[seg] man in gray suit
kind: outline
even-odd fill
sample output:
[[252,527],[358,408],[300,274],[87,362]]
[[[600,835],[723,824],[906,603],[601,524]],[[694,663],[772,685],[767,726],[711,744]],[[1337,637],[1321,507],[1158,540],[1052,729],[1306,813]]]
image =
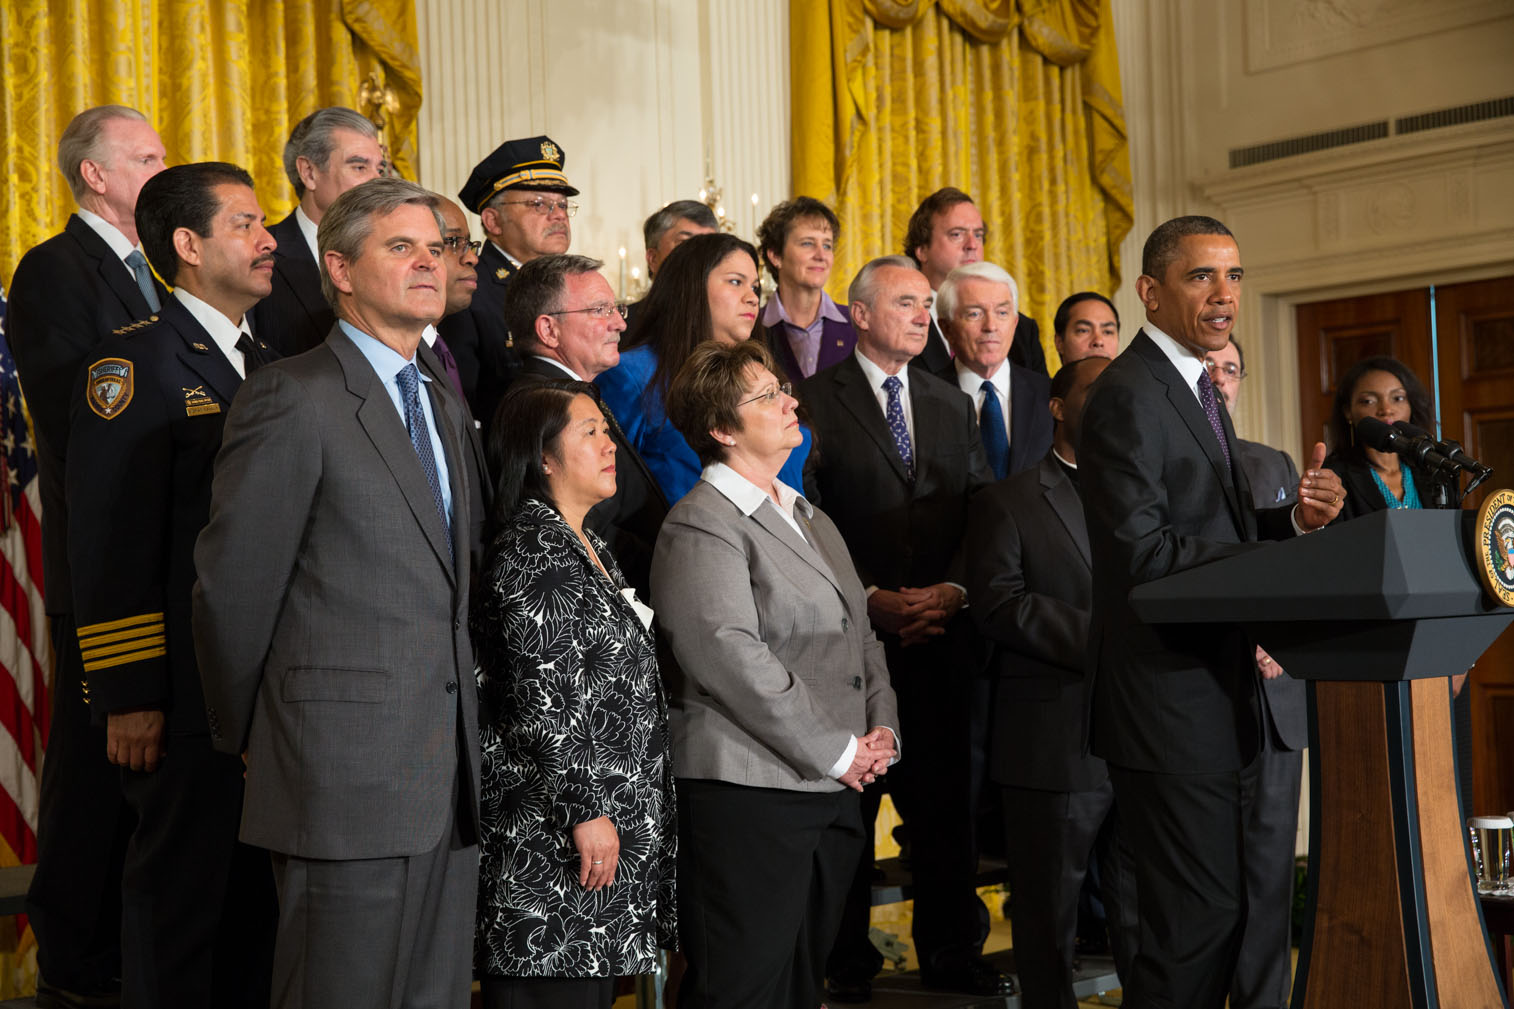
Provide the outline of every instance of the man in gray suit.
[[473,659],[467,632],[470,475],[458,401],[414,366],[423,329],[442,312],[441,224],[434,195],[402,180],[380,179],[346,192],[329,207],[319,230],[323,290],[340,320],[320,347],[261,369],[242,387],[228,415],[215,475],[210,519],[196,546],[195,638],[214,745],[247,757],[241,839],[272,851],[280,902],[273,985],[275,1006],[465,1006],[468,1001],[476,888],[479,758]]
[[[1230,989],[1230,1005],[1235,1009],[1278,1009],[1288,1004],[1291,986],[1290,947],[1297,823],[1302,773],[1302,751],[1307,744],[1307,694],[1305,682],[1289,676],[1258,646],[1256,654],[1261,686],[1263,729],[1261,755],[1246,783],[1243,834],[1247,910],[1240,950]],[[1293,504],[1300,477],[1289,454],[1257,442],[1236,439],[1236,459],[1251,485],[1253,502],[1258,509]],[[1246,373],[1242,346],[1232,337],[1224,348],[1210,352],[1204,361],[1216,389],[1233,415]]]

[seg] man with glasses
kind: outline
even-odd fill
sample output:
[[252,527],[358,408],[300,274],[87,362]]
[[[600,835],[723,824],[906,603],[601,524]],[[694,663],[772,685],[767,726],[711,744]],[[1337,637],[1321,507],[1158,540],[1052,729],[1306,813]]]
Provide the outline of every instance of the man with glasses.
[[[1291,677],[1259,647],[1255,655],[1261,686],[1263,728],[1260,758],[1248,770],[1242,829],[1247,908],[1239,954],[1230,989],[1230,1005],[1239,1009],[1286,1006],[1290,989],[1290,933],[1294,877],[1294,858],[1302,769],[1302,749],[1307,745],[1306,690],[1304,682]],[[1269,508],[1294,503],[1299,476],[1290,455],[1263,444],[1236,438],[1236,460],[1250,484],[1255,508]],[[1233,416],[1246,372],[1242,346],[1232,337],[1225,347],[1211,352],[1203,360],[1212,382]]]
[[566,253],[571,241],[571,218],[579,204],[568,199],[579,194],[564,175],[565,153],[548,136],[538,136],[504,142],[476,166],[458,195],[463,206],[479,215],[486,238],[478,262],[479,285],[468,311],[449,318],[438,329],[456,356],[469,404],[487,436],[496,404],[521,364],[519,352],[513,347],[505,320],[507,296],[513,275],[525,264],[541,256]]
[[[617,306],[612,288],[600,271],[604,263],[587,257],[566,254],[541,256],[522,266],[513,279],[506,318],[522,358],[519,381],[572,379],[588,383],[620,362],[619,340],[626,327],[624,306]],[[659,486],[608,410],[601,406],[616,446],[616,492],[589,511],[585,522],[605,540],[628,581],[643,599],[648,598],[652,549],[669,506]],[[598,398],[597,387],[589,386],[590,394]]]

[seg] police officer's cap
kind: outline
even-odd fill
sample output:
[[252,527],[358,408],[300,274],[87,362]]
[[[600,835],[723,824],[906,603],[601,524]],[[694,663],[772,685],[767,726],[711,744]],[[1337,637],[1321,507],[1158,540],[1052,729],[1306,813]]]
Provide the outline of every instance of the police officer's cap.
[[563,171],[565,156],[561,148],[547,136],[506,141],[476,166],[459,194],[461,202],[477,214],[498,193],[506,189],[556,192],[569,196],[578,195],[579,190],[570,185]]

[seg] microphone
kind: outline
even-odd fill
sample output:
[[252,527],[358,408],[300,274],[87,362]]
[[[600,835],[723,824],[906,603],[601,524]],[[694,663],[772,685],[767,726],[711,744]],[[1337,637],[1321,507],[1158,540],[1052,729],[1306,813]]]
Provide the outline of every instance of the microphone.
[[1411,439],[1428,441],[1433,447],[1458,467],[1472,473],[1491,472],[1490,468],[1467,455],[1460,444],[1452,440],[1441,442],[1436,440],[1428,432],[1405,421],[1398,421],[1393,426],[1408,435]]
[[1359,441],[1366,446],[1384,452],[1394,453],[1432,472],[1445,468],[1459,468],[1447,455],[1438,450],[1437,443],[1427,435],[1418,439],[1374,417],[1367,416],[1356,421],[1355,430]]

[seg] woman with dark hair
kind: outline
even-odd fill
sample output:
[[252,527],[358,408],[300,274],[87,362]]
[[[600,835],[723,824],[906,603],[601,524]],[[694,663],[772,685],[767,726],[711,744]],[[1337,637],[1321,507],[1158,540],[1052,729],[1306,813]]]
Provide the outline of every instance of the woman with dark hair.
[[831,209],[813,197],[801,196],[776,204],[758,228],[759,250],[778,287],[764,309],[761,320],[769,347],[786,379],[797,382],[838,362],[852,353],[856,339],[846,305],[837,305],[824,290],[834,264],[834,246],[840,235],[840,221]]
[[[638,311],[636,328],[629,334],[618,365],[595,378],[605,402],[672,505],[700,479],[700,461],[676,427],[669,423],[664,405],[673,378],[695,348],[711,340],[727,344],[742,343],[751,337],[758,313],[758,261],[754,246],[730,234],[718,233],[691,237],[676,247],[659,266],[652,288]],[[809,432],[805,430],[801,447],[792,454],[784,478],[794,487],[802,486],[803,463],[809,452]]]
[[864,844],[859,792],[886,771],[897,750],[897,711],[882,648],[871,629],[863,585],[837,527],[780,476],[785,461],[801,441],[794,399],[778,378],[768,347],[756,340],[733,345],[709,343],[695,349],[668,391],[668,412],[704,465],[698,482],[669,513],[658,537],[651,578],[663,628],[678,663],[671,687],[680,834],[679,879],[683,944],[689,967],[680,989],[681,1009],[814,1009],[822,1002],[821,975]]
[[1355,425],[1362,417],[1373,417],[1389,425],[1402,420],[1426,430],[1433,424],[1428,393],[1409,367],[1391,357],[1375,356],[1358,361],[1341,376],[1328,424],[1331,452],[1324,465],[1338,473],[1348,493],[1338,522],[1386,508],[1410,508],[1433,507],[1433,485],[1430,475],[1418,469],[1407,468],[1400,456],[1361,444],[1355,433]]
[[587,511],[615,491],[615,448],[604,418],[586,383],[552,380],[522,385],[505,397],[491,433],[491,456],[500,465],[493,538],[477,592],[471,627],[477,653],[482,757],[480,872],[476,958],[486,1008],[609,1009],[617,976],[654,972],[657,948],[673,945],[675,826],[667,716],[650,625],[652,613],[629,589],[603,541],[583,526]]

